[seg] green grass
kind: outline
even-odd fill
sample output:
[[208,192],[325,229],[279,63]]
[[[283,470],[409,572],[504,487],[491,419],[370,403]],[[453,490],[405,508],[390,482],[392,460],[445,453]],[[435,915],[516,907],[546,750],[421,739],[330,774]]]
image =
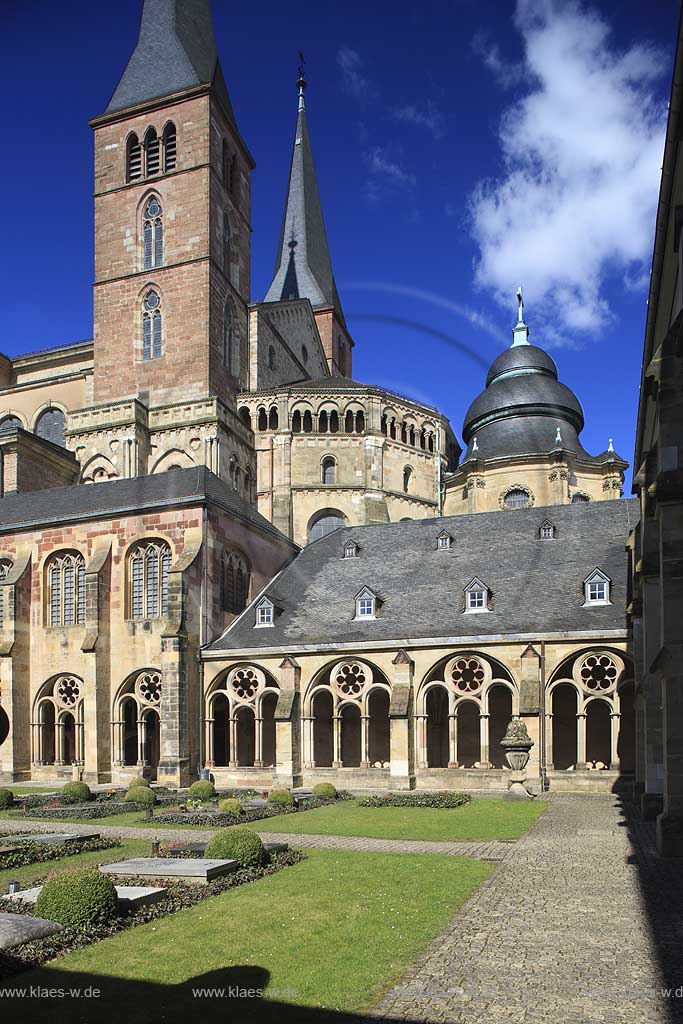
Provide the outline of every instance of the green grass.
[[[3,817],[14,821],[39,822],[44,825],[54,825],[56,830],[60,830],[63,825],[74,824],[84,824],[90,826],[95,830],[101,827],[118,825],[140,827],[148,827],[153,830],[169,829],[178,830],[204,828],[200,826],[194,825],[171,824],[167,825],[145,820],[143,816],[144,812],[139,810],[98,818],[61,817],[57,818],[31,818],[30,811],[26,816],[21,812],[8,810],[0,813],[0,832]],[[157,807],[155,813],[164,813],[165,809]]]
[[364,808],[351,801],[344,801],[311,810],[301,814],[290,815],[263,823],[261,830],[295,834],[313,834],[430,841],[483,840],[514,840],[524,834],[544,811],[546,805],[541,802],[514,803],[494,798],[481,798],[457,809],[407,808]]
[[[469,859],[432,855],[392,855],[311,850],[304,861],[277,874],[218,896],[193,908],[131,930],[64,957],[39,970],[24,973],[5,983],[48,987],[97,986],[102,993],[95,1005],[72,999],[35,999],[30,1004],[31,1022],[52,1021],[56,1012],[66,1024],[96,1020],[101,1024],[114,1024],[124,1018],[127,1024],[199,1020],[203,1022],[290,1022],[297,1024],[342,1020],[338,1017],[307,1008],[321,1007],[348,1013],[369,1007],[401,975],[468,897],[492,873],[493,865]],[[233,985],[266,989],[266,999],[193,998],[190,984],[209,987]],[[20,1009],[18,1000],[11,1003],[15,1014]]]
[[114,862],[136,856],[147,855],[151,853],[150,843],[143,840],[122,840],[123,845],[109,850],[92,851],[34,864],[0,870],[0,893],[6,893],[10,881],[15,880],[21,883],[23,888],[29,888],[36,884],[52,871],[74,867],[84,867]]
[[1,788],[9,789],[17,796],[29,793],[57,793],[61,791],[63,784],[59,783],[52,786],[28,785],[23,785],[12,784]]

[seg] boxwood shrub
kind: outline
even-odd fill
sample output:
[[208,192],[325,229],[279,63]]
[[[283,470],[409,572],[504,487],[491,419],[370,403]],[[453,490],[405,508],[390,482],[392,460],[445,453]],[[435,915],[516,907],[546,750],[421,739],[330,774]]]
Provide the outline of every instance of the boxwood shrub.
[[62,803],[68,805],[85,803],[91,799],[91,790],[87,784],[80,782],[69,782],[63,786],[60,798]]
[[274,804],[288,806],[293,806],[295,802],[293,794],[289,790],[283,789],[273,789],[269,792],[267,800],[269,804]]
[[242,813],[242,806],[240,800],[235,798],[227,798],[219,800],[218,807],[219,812],[226,813],[238,816]]
[[216,790],[214,784],[209,781],[197,781],[192,784],[189,789],[189,797],[194,800],[207,801],[212,799],[216,794]]
[[149,788],[150,786],[150,782],[142,776],[139,776],[132,779],[128,786],[128,790],[142,787]]
[[237,861],[241,867],[257,867],[265,863],[266,853],[259,835],[255,832],[245,828],[235,828],[216,835],[209,843],[205,852],[205,858],[232,859]]
[[143,807],[152,807],[156,802],[156,798],[154,792],[149,788],[140,786],[140,787],[129,789],[124,799],[125,802],[136,804]]
[[38,896],[35,908],[36,916],[55,921],[69,927],[84,928],[106,924],[116,917],[117,909],[117,899],[115,886],[111,878],[96,870],[88,869],[63,872],[47,880]]
[[313,794],[319,797],[333,800],[337,798],[337,790],[335,786],[330,783],[319,783],[313,787]]
[[14,796],[11,790],[4,788],[0,788],[0,810],[4,810],[10,808],[14,802]]
[[374,796],[368,796],[357,800],[357,805],[363,807],[411,807],[434,808],[456,808],[470,803],[472,796],[459,792],[442,791],[421,793],[412,792],[396,793]]

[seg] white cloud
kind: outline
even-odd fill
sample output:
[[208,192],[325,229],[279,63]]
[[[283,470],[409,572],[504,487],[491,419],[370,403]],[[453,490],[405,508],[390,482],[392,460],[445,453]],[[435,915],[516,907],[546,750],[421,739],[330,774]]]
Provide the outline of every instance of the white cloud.
[[360,100],[371,98],[375,96],[375,90],[369,79],[365,73],[363,61],[359,52],[348,46],[341,46],[337,54],[337,62],[342,72],[344,87],[349,94]]
[[431,99],[423,105],[412,103],[392,109],[391,114],[394,119],[425,129],[437,140],[443,137],[444,132],[445,118],[435,105]]
[[522,282],[536,323],[547,324],[543,336],[562,343],[582,332],[599,332],[615,315],[606,297],[606,283],[617,275],[620,284],[642,282],[651,252],[665,121],[664,103],[655,98],[656,85],[667,65],[649,45],[637,44],[619,53],[610,37],[610,28],[595,10],[556,0],[518,0],[515,23],[524,43],[524,89],[502,116],[499,137],[505,169],[501,178],[479,182],[471,198],[473,234],[481,252],[475,264],[475,281],[509,307],[517,285]]
[[370,176],[369,190],[371,199],[379,198],[382,185],[392,190],[411,190],[415,188],[417,181],[416,176],[410,172],[395,158],[389,155],[387,151],[380,146],[376,146],[370,151],[366,155]]

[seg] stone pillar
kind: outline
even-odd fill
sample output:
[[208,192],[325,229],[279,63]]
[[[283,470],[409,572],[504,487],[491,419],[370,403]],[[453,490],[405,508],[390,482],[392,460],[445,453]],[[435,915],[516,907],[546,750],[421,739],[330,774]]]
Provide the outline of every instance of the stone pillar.
[[233,768],[237,768],[237,719],[232,715],[230,716],[228,725],[229,731],[229,767]]
[[370,719],[368,715],[363,715],[362,713],[360,722],[361,728],[361,758],[360,767],[366,769],[370,767],[369,750],[369,727]]
[[620,771],[620,763],[618,751],[618,744],[620,721],[621,717],[619,713],[614,712],[610,714],[611,728],[611,744],[610,771]]
[[417,748],[416,752],[417,768],[426,768],[428,764],[427,757],[427,716],[423,714],[416,716],[416,744]]
[[584,769],[587,767],[586,758],[586,712],[581,712],[577,714],[577,769]]
[[263,767],[262,746],[262,731],[263,719],[255,716],[254,729],[255,727],[255,748],[254,767]]
[[449,753],[448,768],[458,768],[457,727],[457,715],[454,713],[449,713]]
[[552,713],[546,713],[545,717],[546,755],[546,763],[548,770],[552,770],[554,768],[553,757],[553,742],[552,721],[553,717]]
[[212,716],[204,720],[205,736],[205,743],[204,747],[205,753],[205,767],[215,767],[214,750],[214,730],[215,720]]
[[[198,766],[190,764],[190,699],[185,637],[178,635],[162,636],[162,690],[160,708],[160,758],[157,775],[159,782],[175,787],[183,787],[189,785]],[[193,724],[195,729],[199,717],[198,710]]]
[[[399,788],[413,788],[415,783],[415,744],[413,711],[414,707],[414,663],[405,650],[400,650],[392,661],[393,669],[393,682],[390,706],[390,778],[392,786]],[[426,739],[423,735],[424,751],[424,761],[426,764]],[[422,755],[418,754],[418,764]],[[422,729],[424,734],[425,727],[423,722]]]
[[280,691],[275,712],[276,734],[276,763],[273,775],[274,784],[288,788],[293,788],[302,784],[302,746],[301,711],[301,669],[297,661],[291,656],[286,656],[279,667],[280,673],[279,681]]
[[542,754],[541,733],[541,717],[544,712],[544,700],[542,675],[543,657],[531,643],[523,651],[520,658],[520,706],[519,713],[534,744],[529,751],[529,759],[525,770],[527,779],[532,787],[541,776],[541,758]]
[[481,712],[479,717],[480,723],[480,768],[490,768],[489,755],[489,715]]
[[337,712],[333,716],[333,768],[342,768],[341,753],[341,717]]
[[138,717],[136,721],[137,731],[137,738],[138,758],[137,762],[138,766],[143,767],[146,765],[145,752],[145,730],[144,719]]

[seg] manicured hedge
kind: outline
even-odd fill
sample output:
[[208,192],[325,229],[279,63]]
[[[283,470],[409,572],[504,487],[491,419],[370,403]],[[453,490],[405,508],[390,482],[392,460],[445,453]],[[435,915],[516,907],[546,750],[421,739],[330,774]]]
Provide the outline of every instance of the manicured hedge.
[[152,807],[156,802],[156,798],[154,792],[149,788],[138,786],[140,787],[129,789],[123,800],[128,803],[133,803],[145,808]]
[[238,816],[242,813],[242,805],[239,799],[233,798],[227,798],[219,800],[218,807],[219,812],[226,813],[233,815]]
[[82,805],[43,807],[24,811],[25,816],[34,819],[58,820],[75,818],[85,820],[92,820],[104,818],[124,813],[130,813],[131,809],[130,803],[110,801],[94,802]]
[[82,869],[63,872],[46,880],[39,894],[35,906],[36,916],[45,918],[73,928],[85,928],[91,926],[106,925],[116,917],[117,909],[117,898],[115,886],[111,878],[95,869]]
[[14,802],[14,795],[12,791],[4,788],[0,788],[0,810],[4,810],[10,808]]
[[337,790],[335,786],[330,783],[319,783],[313,787],[313,794],[319,797],[333,800],[337,798]]
[[455,808],[463,806],[471,802],[471,796],[460,792],[453,792],[445,791],[441,792],[418,793],[414,792],[395,793],[378,796],[368,796],[357,800],[357,805],[363,807],[412,807],[435,808]]
[[137,776],[130,781],[128,785],[128,790],[143,787],[150,788],[150,782],[142,776]]
[[205,858],[228,859],[237,860],[240,866],[245,868],[262,866],[266,859],[266,853],[259,835],[254,831],[244,828],[236,828],[217,834],[209,843],[205,852]]
[[213,799],[216,795],[216,790],[214,784],[209,781],[197,781],[192,784],[189,789],[189,795],[191,799],[203,801],[207,801]]
[[70,782],[65,784],[61,792],[60,797],[61,802],[68,805],[85,803],[91,799],[91,792],[90,788],[87,784],[80,782]]
[[267,800],[269,804],[275,804],[277,805],[292,806],[296,803],[293,795],[289,790],[283,789],[273,789],[269,792]]

